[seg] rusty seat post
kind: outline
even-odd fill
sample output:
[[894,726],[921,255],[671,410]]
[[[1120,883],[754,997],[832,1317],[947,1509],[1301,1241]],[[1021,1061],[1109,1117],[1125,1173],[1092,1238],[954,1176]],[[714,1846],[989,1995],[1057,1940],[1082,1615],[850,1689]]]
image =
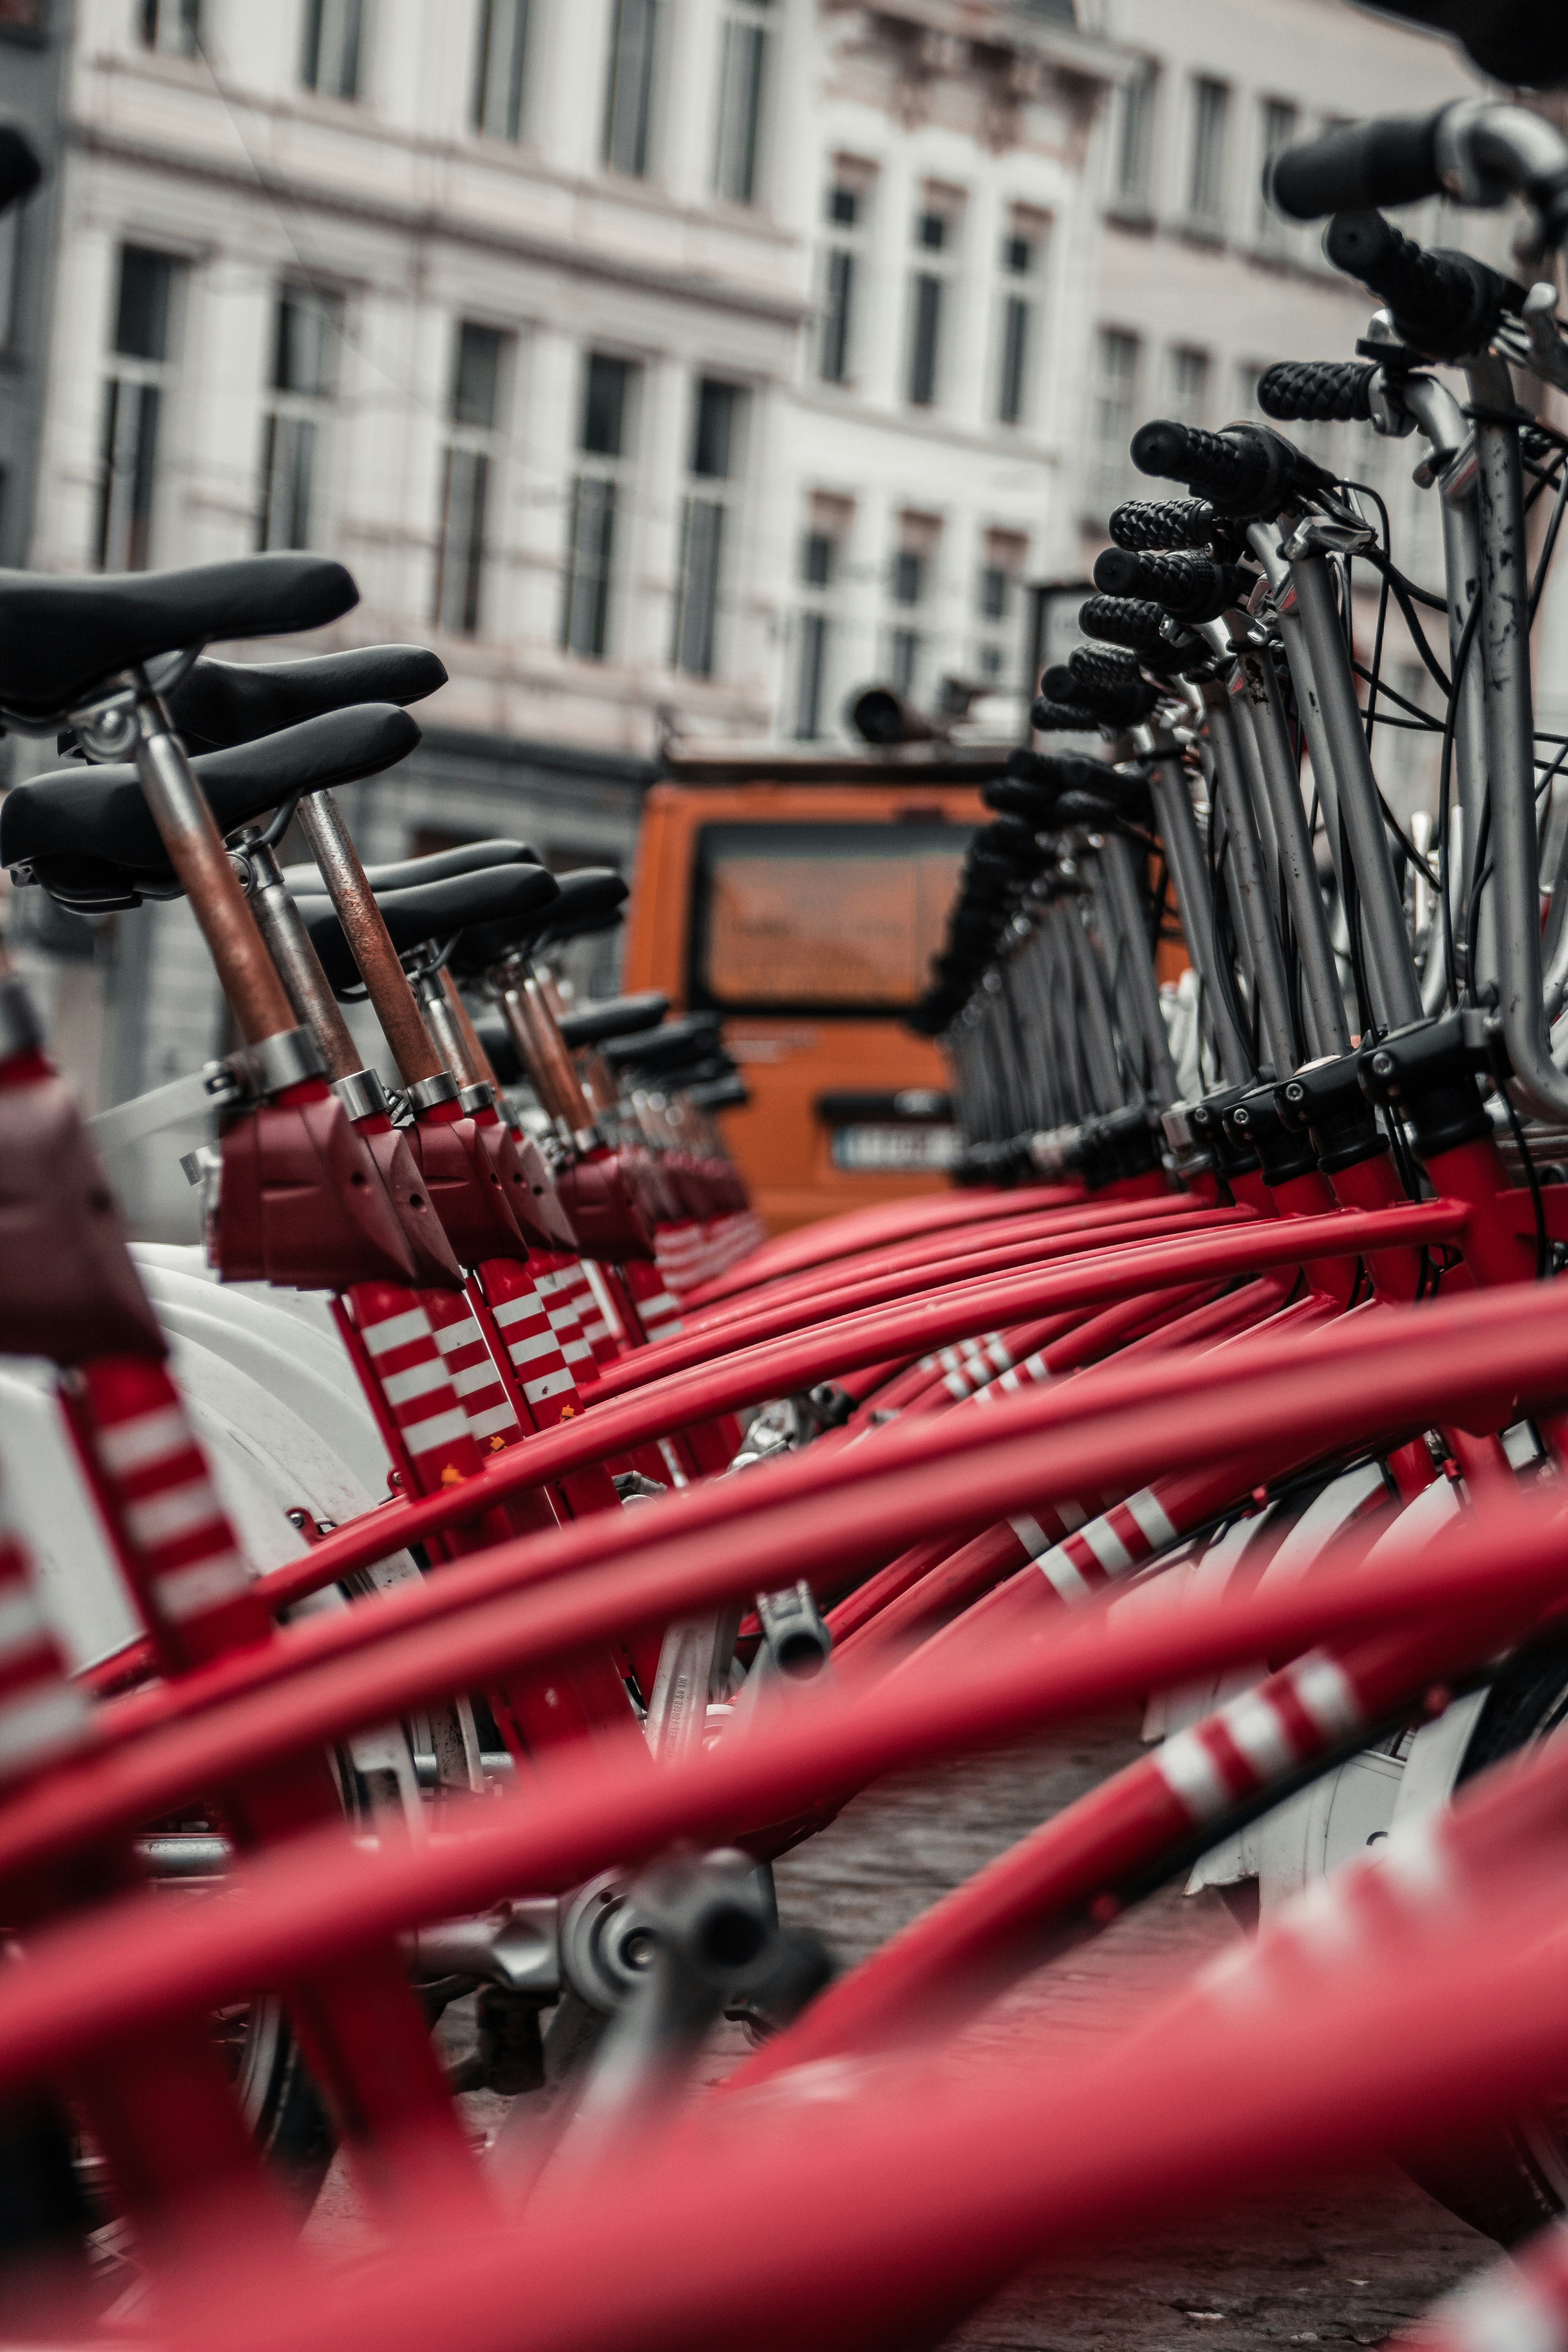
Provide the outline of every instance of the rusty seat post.
[[331,791],[325,789],[302,796],[296,812],[379,1023],[416,1108],[432,1107],[456,1087],[438,1044],[432,1037],[342,814]]
[[301,1025],[268,948],[163,698],[140,666],[133,672],[133,713],[120,696],[87,719],[77,730],[90,757],[123,757],[125,734],[134,727],[132,757],[148,807],[211,954],[222,986],[247,1045],[252,1047],[262,1088],[272,1094],[321,1074],[315,1042]]

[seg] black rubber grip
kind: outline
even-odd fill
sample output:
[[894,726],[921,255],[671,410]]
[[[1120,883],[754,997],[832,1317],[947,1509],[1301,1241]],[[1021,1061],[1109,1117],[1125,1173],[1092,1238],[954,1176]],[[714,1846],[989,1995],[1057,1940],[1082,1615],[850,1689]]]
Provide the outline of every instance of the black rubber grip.
[[1043,700],[1068,708],[1077,706],[1092,714],[1101,724],[1133,725],[1150,714],[1158,699],[1156,690],[1139,678],[1134,668],[1119,679],[1090,678],[1065,664],[1048,667],[1041,680]]
[[1289,446],[1260,427],[1239,423],[1216,435],[1166,419],[1145,423],[1133,436],[1130,450],[1135,466],[1144,474],[1184,481],[1196,497],[1203,498],[1226,516],[1261,516],[1278,509],[1299,480],[1322,478]]
[[1219,519],[1209,503],[1201,499],[1127,501],[1111,511],[1108,526],[1110,536],[1117,546],[1135,551],[1188,548],[1206,550]]
[[1219,563],[1205,556],[1189,552],[1136,553],[1120,549],[1103,550],[1094,567],[1095,584],[1111,595],[1148,599],[1179,619],[1195,623],[1217,618],[1224,610],[1243,601],[1253,583],[1237,566]]
[[1070,653],[1067,667],[1077,688],[1084,686],[1118,685],[1140,682],[1140,667],[1132,653],[1091,647],[1078,647]]
[[1436,131],[1445,108],[1425,116],[1384,117],[1339,127],[1284,150],[1265,171],[1265,188],[1275,209],[1298,221],[1318,219],[1339,210],[1412,203],[1443,192],[1436,158]]
[[1178,665],[1184,655],[1163,633],[1162,625],[1166,617],[1161,606],[1149,600],[1097,594],[1087,599],[1079,610],[1079,625],[1087,637],[1131,649],[1146,664],[1162,669]]
[[1437,357],[1455,357],[1485,347],[1510,295],[1509,282],[1468,256],[1440,249],[1426,252],[1373,210],[1337,213],[1324,235],[1324,250],[1332,263],[1375,293],[1392,310],[1397,332],[1412,347]]
[[1257,400],[1266,414],[1278,419],[1327,422],[1367,421],[1370,417],[1370,387],[1378,369],[1372,362],[1310,361],[1279,363],[1266,372],[1258,384]]
[[1030,716],[1033,730],[1043,733],[1097,731],[1102,723],[1099,716],[1082,707],[1062,704],[1041,696],[1033,703]]

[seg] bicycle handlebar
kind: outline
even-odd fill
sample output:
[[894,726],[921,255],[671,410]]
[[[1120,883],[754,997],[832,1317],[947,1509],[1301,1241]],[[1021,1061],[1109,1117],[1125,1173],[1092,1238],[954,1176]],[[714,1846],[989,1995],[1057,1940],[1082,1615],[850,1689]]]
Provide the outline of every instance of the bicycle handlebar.
[[1306,362],[1279,363],[1267,371],[1258,385],[1258,404],[1270,415],[1282,420],[1338,421],[1367,421],[1370,416],[1370,387],[1378,369],[1373,362]]
[[1324,251],[1336,267],[1359,279],[1390,307],[1397,331],[1408,343],[1436,357],[1456,358],[1486,347],[1504,310],[1518,310],[1524,290],[1468,255],[1445,249],[1424,250],[1373,210],[1336,213],[1324,236]]
[[1146,599],[1098,594],[1088,598],[1079,610],[1079,625],[1088,638],[1129,648],[1147,666],[1162,670],[1179,666],[1188,656],[1192,647],[1174,645],[1162,631],[1165,612],[1160,604]]
[[1284,150],[1265,168],[1264,185],[1268,199],[1285,215],[1304,222],[1342,210],[1412,203],[1443,192],[1436,151],[1437,129],[1448,109],[1441,108],[1428,115],[1387,117],[1341,126]]
[[1265,188],[1269,200],[1285,215],[1305,221],[1340,211],[1403,204],[1446,193],[1463,204],[1492,207],[1515,192],[1533,206],[1543,244],[1555,247],[1568,238],[1568,140],[1545,118],[1518,105],[1463,99],[1424,117],[1384,117],[1340,128],[1287,149],[1265,171]]
[[1157,419],[1142,425],[1132,437],[1131,452],[1134,465],[1145,474],[1184,481],[1196,498],[1205,499],[1224,516],[1261,518],[1276,513],[1300,488],[1331,488],[1331,478],[1278,435],[1262,426],[1245,422],[1231,425],[1219,433],[1207,432],[1168,419]]
[[1111,596],[1150,599],[1176,618],[1194,623],[1215,619],[1226,608],[1241,602],[1253,582],[1235,565],[1217,562],[1199,553],[1136,553],[1113,547],[1101,552],[1094,566],[1095,585]]

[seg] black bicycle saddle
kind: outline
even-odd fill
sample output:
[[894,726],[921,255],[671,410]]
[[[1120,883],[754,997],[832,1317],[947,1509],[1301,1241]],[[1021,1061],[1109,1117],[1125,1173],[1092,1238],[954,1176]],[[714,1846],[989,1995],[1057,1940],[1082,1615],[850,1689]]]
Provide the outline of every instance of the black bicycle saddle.
[[251,665],[203,657],[168,698],[170,710],[184,742],[195,752],[246,742],[323,713],[370,701],[406,706],[428,696],[447,681],[447,672],[437,656],[418,646],[389,645],[357,648],[286,662]]
[[[366,878],[374,892],[409,888],[501,865],[517,863],[538,866],[543,863],[535,851],[523,844],[507,839],[494,839],[471,843],[418,858],[390,862],[364,868]],[[282,868],[282,880],[295,896],[320,897],[325,886],[314,864],[298,864]]]
[[[429,943],[502,923],[531,923],[553,905],[557,893],[555,879],[542,867],[512,863],[425,884],[417,887],[375,894],[390,936],[400,954],[410,954]],[[300,897],[296,902],[332,988],[340,992],[358,987],[359,973],[330,899]]]
[[663,1021],[669,1009],[668,999],[658,992],[647,992],[586,1004],[560,1017],[559,1025],[564,1042],[574,1050],[650,1029]]
[[562,899],[542,938],[542,944],[559,942],[616,928],[622,919],[621,910],[629,894],[629,885],[620,874],[610,868],[585,867],[561,877]]
[[721,1052],[721,1017],[713,1012],[699,1012],[606,1042],[604,1051],[605,1059],[616,1070],[631,1067],[652,1071],[674,1066],[694,1055],[711,1056]]
[[620,919],[619,908],[628,891],[623,877],[608,869],[584,868],[559,877],[559,896],[542,918],[530,917],[475,925],[467,929],[451,952],[450,966],[456,975],[475,978],[510,955],[612,926]]
[[[56,899],[79,912],[104,912],[180,893],[132,764],[73,765],[12,789],[0,808],[0,865],[26,868]],[[296,793],[339,785],[377,774],[404,758],[421,740],[417,725],[404,710],[388,704],[371,704],[325,714],[249,743],[197,757],[193,765],[221,834],[227,834]]]
[[59,723],[131,664],[216,640],[264,636],[324,625],[358,602],[358,590],[344,566],[317,555],[280,551],[174,571],[55,578],[31,572],[0,571],[0,710],[41,728]]

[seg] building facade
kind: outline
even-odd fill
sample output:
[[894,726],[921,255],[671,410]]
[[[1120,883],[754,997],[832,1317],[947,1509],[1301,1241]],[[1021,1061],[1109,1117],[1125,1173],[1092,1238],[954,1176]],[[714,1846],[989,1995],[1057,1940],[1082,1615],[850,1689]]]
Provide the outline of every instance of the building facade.
[[[528,840],[553,865],[631,861],[641,796],[666,737],[840,736],[847,696],[880,678],[929,707],[960,687],[1025,688],[1031,583],[1081,581],[1130,478],[1127,438],[1143,415],[1215,425],[1253,409],[1258,374],[1276,358],[1350,353],[1368,307],[1258,195],[1267,152],[1338,115],[1427,107],[1477,86],[1447,47],[1329,0],[0,0],[0,43],[14,33],[49,142],[58,59],[60,148],[46,205],[22,215],[21,306],[47,397],[34,404],[26,560],[51,571],[158,567],[305,546],[347,562],[362,602],[329,632],[244,650],[264,659],[329,646],[417,639],[440,650],[450,682],[420,710],[425,740],[403,767],[347,796],[354,831],[372,858],[495,832]],[[54,997],[56,1032],[89,1100],[122,1099],[223,1049],[224,1014],[186,909],[146,908],[96,933],[37,904],[22,893],[12,923]],[[142,1223],[174,1231],[188,1216],[164,1145],[120,1176]],[[1362,436],[1357,460],[1391,499],[1396,537],[1427,518],[1405,484],[1404,447]],[[1413,652],[1396,646],[1397,684],[1420,691]],[[1399,792],[1420,796],[1419,748]],[[1407,568],[1436,570],[1407,536]]]

